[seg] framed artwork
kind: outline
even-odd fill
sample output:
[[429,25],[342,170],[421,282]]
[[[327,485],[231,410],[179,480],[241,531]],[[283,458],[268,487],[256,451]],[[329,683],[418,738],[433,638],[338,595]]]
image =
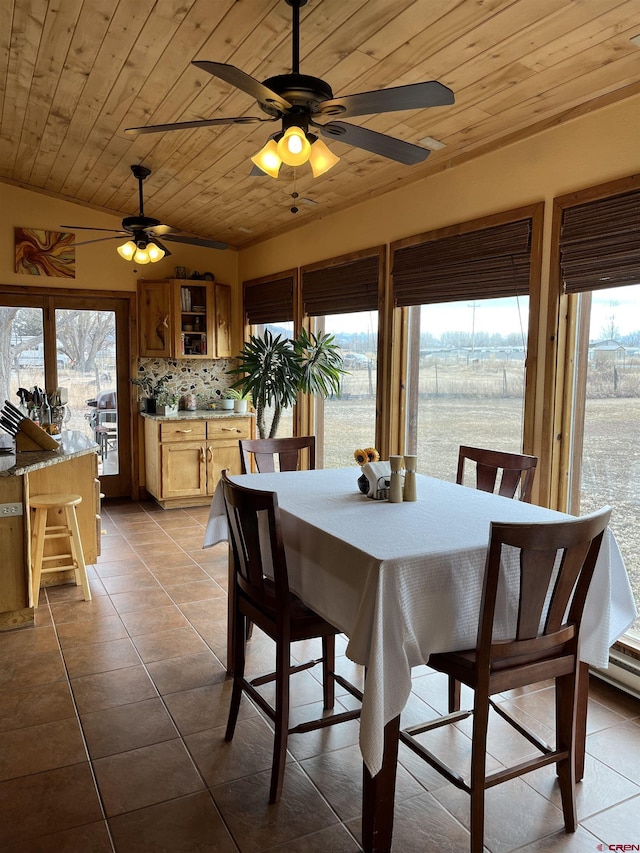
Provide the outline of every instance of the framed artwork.
[[41,275],[54,277],[75,278],[75,235],[71,232],[63,232],[35,229],[21,228],[15,227],[15,272],[30,275]]

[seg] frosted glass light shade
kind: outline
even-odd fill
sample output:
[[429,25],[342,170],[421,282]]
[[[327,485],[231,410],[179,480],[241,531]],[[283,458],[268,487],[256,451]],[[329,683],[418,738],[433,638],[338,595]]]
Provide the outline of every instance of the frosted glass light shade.
[[326,146],[322,140],[316,139],[311,146],[309,157],[309,162],[311,166],[314,178],[318,177],[328,171],[341,159],[336,155]]
[[132,259],[134,255],[137,250],[137,246],[134,242],[130,240],[121,245],[117,247],[117,251],[122,258],[129,261]]
[[261,170],[272,177],[277,179],[282,162],[277,150],[276,140],[270,139],[260,151],[250,159]]
[[150,243],[147,248],[149,259],[152,263],[160,261],[165,255],[165,251],[159,246],[154,243]]
[[290,166],[298,166],[304,164],[309,158],[310,144],[303,129],[296,126],[292,126],[287,129],[282,137],[277,144],[277,152],[282,162]]
[[145,249],[137,249],[133,257],[134,262],[142,265],[150,263],[150,259],[148,251]]

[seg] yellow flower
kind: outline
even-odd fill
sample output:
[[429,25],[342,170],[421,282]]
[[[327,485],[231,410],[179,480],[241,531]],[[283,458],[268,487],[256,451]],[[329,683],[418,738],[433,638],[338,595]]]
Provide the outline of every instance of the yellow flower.
[[368,462],[375,462],[379,461],[380,457],[378,451],[374,448],[365,448],[364,453],[366,454]]
[[368,456],[366,451],[361,449],[356,449],[354,452],[354,458],[357,464],[361,466],[365,464],[369,461]]

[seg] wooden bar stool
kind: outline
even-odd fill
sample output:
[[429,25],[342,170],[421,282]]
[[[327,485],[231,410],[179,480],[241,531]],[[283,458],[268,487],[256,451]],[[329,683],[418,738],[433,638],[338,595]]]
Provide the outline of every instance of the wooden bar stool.
[[[32,594],[34,607],[38,606],[40,582],[42,574],[70,570],[74,570],[76,586],[81,584],[85,600],[91,600],[91,596],[75,507],[83,501],[80,495],[65,493],[53,493],[31,496],[29,500],[30,507],[35,510],[32,540]],[[45,541],[61,538],[67,538],[69,551],[61,553],[44,556]],[[65,524],[47,524],[49,510],[63,513]],[[61,565],[60,560],[69,561]],[[56,565],[50,565],[55,561]]]

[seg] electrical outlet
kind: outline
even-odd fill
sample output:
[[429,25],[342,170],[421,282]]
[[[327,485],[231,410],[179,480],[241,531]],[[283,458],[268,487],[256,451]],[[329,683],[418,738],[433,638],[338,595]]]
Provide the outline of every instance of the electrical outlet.
[[19,502],[14,503],[4,503],[0,504],[0,517],[13,516],[21,516],[23,513],[23,505]]

